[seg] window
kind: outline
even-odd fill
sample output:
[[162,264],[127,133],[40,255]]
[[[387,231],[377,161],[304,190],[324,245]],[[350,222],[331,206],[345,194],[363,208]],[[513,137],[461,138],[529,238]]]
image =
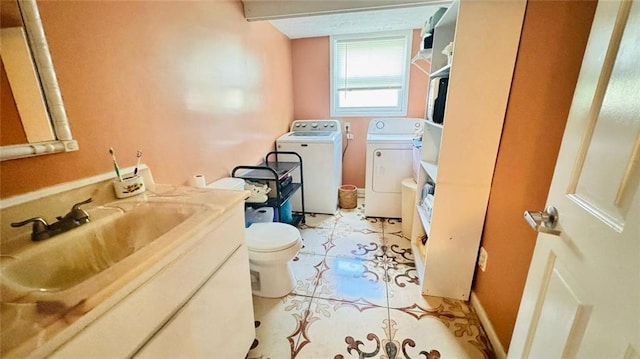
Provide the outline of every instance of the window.
[[330,36],[331,48],[331,117],[378,115],[402,116],[406,115],[407,109],[409,62],[412,31],[401,31],[370,34]]

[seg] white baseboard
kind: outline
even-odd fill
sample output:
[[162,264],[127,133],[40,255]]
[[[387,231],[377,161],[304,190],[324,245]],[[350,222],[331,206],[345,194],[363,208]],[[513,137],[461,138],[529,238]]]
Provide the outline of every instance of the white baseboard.
[[365,189],[363,188],[358,188],[357,191],[357,197],[360,198],[364,198],[365,196]]
[[475,310],[484,329],[494,349],[497,359],[506,359],[507,354],[499,340],[497,335],[485,311],[476,294],[472,290],[470,298],[470,302],[472,306]]

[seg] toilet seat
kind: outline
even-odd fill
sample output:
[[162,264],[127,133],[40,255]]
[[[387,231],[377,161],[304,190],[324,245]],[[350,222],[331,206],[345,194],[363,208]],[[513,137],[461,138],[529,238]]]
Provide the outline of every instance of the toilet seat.
[[269,222],[267,223],[253,223],[250,227],[246,229],[246,240],[248,248],[250,252],[267,253],[282,251],[295,246],[300,242],[300,233],[297,228],[288,224],[276,222]]

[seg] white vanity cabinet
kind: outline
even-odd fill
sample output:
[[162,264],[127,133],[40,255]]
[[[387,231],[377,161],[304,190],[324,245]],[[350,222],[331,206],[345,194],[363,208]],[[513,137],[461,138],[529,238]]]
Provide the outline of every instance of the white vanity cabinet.
[[[474,275],[495,164],[506,110],[526,4],[524,0],[503,2],[455,0],[435,26],[430,78],[449,77],[443,124],[433,123],[427,119],[420,157],[421,161],[417,180],[416,203],[411,242],[422,290],[422,294],[468,300]],[[435,194],[423,201],[421,192],[427,182],[435,185]],[[450,42],[454,42],[453,57],[451,64],[441,51]],[[421,242],[425,232],[428,238],[425,244]]]
[[173,358],[182,357],[243,358],[248,351],[255,337],[255,332],[249,270],[248,252],[244,239],[244,207],[241,201],[194,235],[192,239],[174,251],[172,260],[123,299],[56,350],[50,357],[57,358],[116,358],[135,357],[150,358],[169,357]]
[[245,357],[254,338],[254,322],[251,291],[247,291],[247,287],[242,281],[238,281],[237,274],[245,272],[248,261],[247,247],[243,244],[205,284],[153,338],[137,353],[136,358],[180,358],[241,358]]

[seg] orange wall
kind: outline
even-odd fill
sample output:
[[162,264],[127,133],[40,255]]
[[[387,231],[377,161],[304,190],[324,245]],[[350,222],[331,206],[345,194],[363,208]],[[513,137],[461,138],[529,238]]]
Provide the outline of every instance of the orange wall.
[[[298,39],[292,41],[293,75],[294,103],[294,119],[330,118],[330,78],[329,37],[318,37],[316,38]],[[366,147],[366,134],[370,118],[354,117],[346,117],[339,120],[351,122],[351,131],[355,137],[349,144],[343,163],[343,183],[355,185],[364,189],[365,181]],[[410,66],[408,117],[424,118],[425,103],[429,77],[414,66]],[[417,52],[420,44],[419,30],[414,30],[412,55]]]
[[545,203],[584,51],[595,9],[595,1],[559,1],[529,0],[527,7],[519,51],[491,191],[482,244],[488,253],[487,272],[477,271],[474,290],[487,313],[503,346],[507,349],[511,338],[516,317],[537,235],[521,217],[524,210],[543,210]]
[[8,77],[5,70],[4,64],[0,57],[0,116],[2,120],[0,123],[0,145],[9,145],[25,143],[27,140],[26,135],[23,129],[15,100],[9,84]]
[[48,186],[109,171],[112,167],[107,149],[113,145],[121,167],[134,165],[136,149],[143,150],[143,162],[150,166],[158,183],[185,184],[191,175],[202,172],[210,180],[224,176],[237,164],[255,164],[268,151],[272,149],[275,138],[286,131],[293,117],[291,59],[291,41],[267,23],[249,23],[244,19],[241,1],[218,1],[180,2],[43,1],[38,3],[72,130],[79,143],[80,151],[1,162],[0,197],[4,198]]
[[[0,57],[0,119],[0,145],[10,145],[24,143],[28,140],[21,124],[19,114],[2,59]],[[22,26],[22,22],[17,2],[2,1],[2,10],[0,13],[0,24],[2,28]]]

